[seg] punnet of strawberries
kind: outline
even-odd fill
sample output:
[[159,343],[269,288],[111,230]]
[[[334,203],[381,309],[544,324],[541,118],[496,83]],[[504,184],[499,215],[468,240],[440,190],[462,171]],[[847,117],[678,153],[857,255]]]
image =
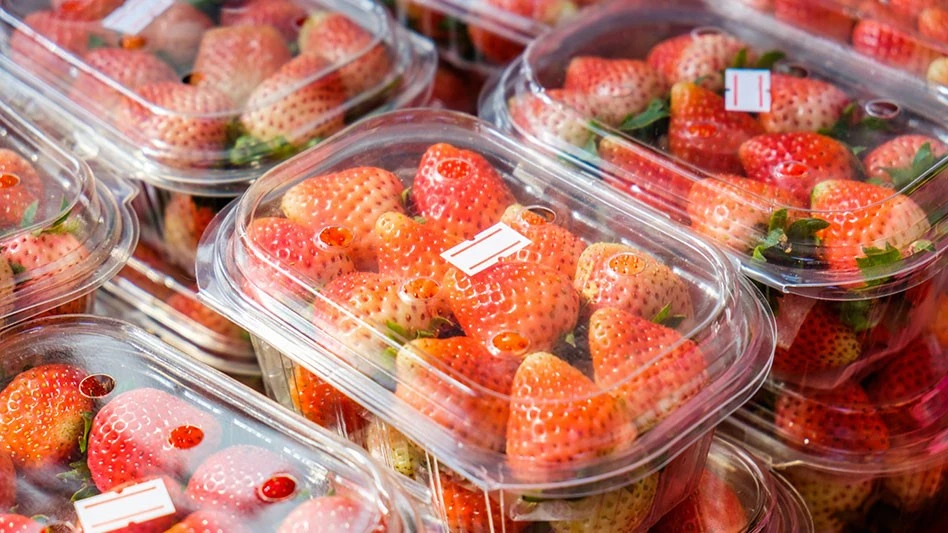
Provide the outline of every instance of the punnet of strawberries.
[[[389,475],[361,457],[358,450],[270,406],[243,388],[189,360],[143,331],[113,320],[87,317],[79,319],[34,321],[5,332],[0,341],[4,354],[0,399],[0,528],[4,532],[86,531],[169,532],[218,531],[234,532],[353,531],[416,531],[418,514]],[[121,501],[156,481],[158,493],[145,505]],[[164,500],[171,502],[156,515],[148,507]],[[92,507],[111,508],[93,514]]]

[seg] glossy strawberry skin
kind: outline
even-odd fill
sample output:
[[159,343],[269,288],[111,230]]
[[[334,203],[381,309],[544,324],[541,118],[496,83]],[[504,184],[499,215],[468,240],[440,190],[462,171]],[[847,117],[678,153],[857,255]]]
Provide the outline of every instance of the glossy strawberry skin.
[[771,77],[771,108],[769,112],[760,114],[759,120],[765,131],[772,133],[803,131],[815,132],[825,128],[830,128],[839,120],[850,99],[844,92],[830,83],[819,80],[774,73]]
[[341,13],[319,11],[310,15],[303,26],[299,38],[299,49],[302,54],[316,55],[339,67],[338,73],[348,97],[352,98],[368,94],[372,91],[377,91],[392,72],[392,60],[390,52],[384,42],[374,42],[375,38],[370,32]]
[[0,531],[7,533],[42,533],[46,530],[45,526],[28,517],[15,514],[0,514]]
[[[171,67],[149,52],[138,50],[128,50],[120,48],[102,48],[90,51],[83,59],[91,69],[121,86],[133,92],[140,86],[160,82],[175,82],[179,77]],[[91,109],[102,110],[109,115],[122,100],[122,94],[90,74],[80,72],[70,91],[70,96]]]
[[283,38],[288,42],[295,41],[303,24],[307,17],[307,10],[290,0],[252,0],[236,7],[222,7],[221,12],[221,26],[245,25],[262,26],[271,26],[279,31]]
[[859,338],[854,330],[842,322],[829,306],[823,303],[817,303],[809,312],[792,343],[788,349],[776,348],[773,367],[774,374],[779,377],[800,379],[810,373],[833,369],[840,369],[855,362],[861,355],[861,348]]
[[214,22],[205,14],[190,2],[175,2],[149,23],[138,36],[144,40],[144,49],[161,56],[173,64],[177,69],[183,69],[191,66],[198,51],[205,32],[215,26]]
[[868,19],[863,19],[856,24],[852,34],[852,46],[858,52],[868,56],[882,63],[906,70],[917,75],[924,76],[930,64],[939,57],[939,53],[923,44],[913,37],[892,25],[878,20]]
[[80,264],[88,258],[88,252],[84,245],[71,233],[46,232],[37,234],[23,234],[10,240],[0,242],[0,253],[16,271],[22,272],[26,279],[22,285],[35,284],[43,280],[53,279]]
[[820,0],[774,0],[773,11],[775,17],[807,31],[828,37],[841,42],[847,42],[855,19],[837,6],[829,6]]
[[932,137],[924,135],[910,134],[896,137],[876,147],[867,154],[863,161],[868,176],[876,180],[881,184],[893,184],[892,169],[911,169],[917,154],[924,145],[928,144],[933,157],[936,159],[948,153],[948,145]]
[[724,84],[722,73],[724,69],[731,65],[741,50],[746,50],[750,61],[755,61],[754,53],[747,44],[734,37],[724,33],[716,33],[700,35],[689,33],[662,41],[652,48],[647,57],[647,61],[650,66],[664,75],[668,84],[673,85],[682,82],[697,82],[701,80],[700,86],[713,91],[723,88]]
[[498,502],[485,498],[485,494],[479,489],[472,489],[465,486],[458,480],[443,473],[439,473],[440,502],[449,531],[472,533],[489,533],[493,531],[502,531],[510,533],[517,533],[523,530],[528,522],[514,521],[503,514],[502,507]]
[[64,20],[48,9],[33,12],[23,18],[23,22],[40,36],[37,38],[18,30],[12,32],[9,43],[11,57],[18,65],[47,80],[58,81],[68,76],[70,65],[68,61],[49,49],[42,39],[50,41],[66,52],[82,58],[88,50],[89,37],[102,32],[87,22]]
[[386,213],[379,217],[375,224],[374,235],[378,245],[377,249],[378,269],[380,273],[408,279],[417,278],[428,278],[440,284],[451,265],[440,255],[460,243],[461,239],[448,233],[435,221],[416,221],[404,214],[392,211]]
[[366,413],[362,407],[311,372],[299,365],[294,365],[292,386],[294,391],[292,398],[294,405],[305,418],[321,426],[332,429],[336,429],[350,435],[364,427]]
[[722,476],[707,468],[701,474],[699,485],[695,492],[666,515],[661,520],[652,530],[656,533],[708,533],[745,531],[748,524],[747,512],[738,495]]
[[164,251],[171,262],[187,271],[193,271],[196,258],[197,247],[201,237],[215,215],[217,210],[210,205],[200,205],[195,197],[184,193],[171,193],[163,214],[163,227],[162,236],[164,243]]
[[847,517],[859,512],[874,491],[875,479],[871,476],[863,476],[853,477],[801,467],[798,467],[782,472],[803,498],[812,517],[816,531],[844,531],[848,521]]
[[544,142],[554,144],[562,142],[575,146],[584,146],[594,134],[590,129],[588,120],[594,113],[590,100],[587,96],[578,92],[559,89],[549,89],[544,93],[548,100],[532,93],[513,96],[509,103],[509,111],[512,122],[527,133]]
[[0,232],[21,226],[24,216],[31,205],[38,202],[43,190],[42,182],[33,165],[16,152],[6,149],[0,149]]
[[507,208],[500,220],[529,239],[531,243],[517,252],[501,259],[502,262],[523,262],[543,264],[570,278],[575,274],[579,257],[586,246],[582,239],[559,224],[555,213],[542,206],[531,207],[514,204]]
[[576,91],[587,95],[596,118],[611,126],[619,126],[626,117],[634,115],[644,110],[653,99],[660,98],[665,94],[667,87],[663,76],[643,61],[630,59],[608,59],[592,56],[578,56],[571,59],[566,72],[563,90]]

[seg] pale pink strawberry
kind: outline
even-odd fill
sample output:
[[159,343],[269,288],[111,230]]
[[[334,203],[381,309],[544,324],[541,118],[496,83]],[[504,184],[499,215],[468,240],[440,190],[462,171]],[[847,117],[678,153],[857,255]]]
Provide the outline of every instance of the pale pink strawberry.
[[32,164],[13,150],[5,149],[0,149],[0,234],[5,233],[7,229],[21,227],[25,215],[32,205],[38,206],[39,199],[42,195],[43,187],[42,181]]
[[626,117],[637,114],[645,109],[652,100],[663,97],[667,89],[663,75],[643,61],[631,59],[609,59],[592,56],[577,56],[570,60],[566,73],[563,89],[567,91],[574,91],[587,95],[595,117],[611,126],[619,126]]
[[249,445],[235,445],[223,449],[206,458],[194,472],[187,485],[186,494],[199,510],[215,510],[232,518],[250,518],[266,509],[268,505],[286,501],[298,495],[302,481],[301,474],[290,461],[265,448]]
[[56,277],[68,272],[88,258],[88,250],[74,235],[65,231],[55,231],[36,234],[30,233],[18,236],[10,240],[0,241],[0,255],[8,262],[15,272],[25,273],[26,283],[34,284],[42,280]]
[[69,20],[96,21],[103,18],[123,4],[126,0],[51,0],[51,6],[57,17]]
[[920,33],[925,36],[944,45],[948,45],[948,3],[941,6],[934,6],[927,8],[920,13],[918,19],[918,28]]
[[319,56],[339,68],[338,72],[349,98],[374,90],[380,89],[379,85],[389,76],[392,70],[392,59],[385,42],[378,39],[372,33],[344,15],[336,12],[317,11],[311,14],[303,26],[299,38],[299,48],[301,53]]
[[178,167],[200,167],[207,166],[218,160],[227,138],[228,122],[224,112],[232,109],[233,105],[227,96],[213,89],[193,86],[175,82],[161,82],[138,87],[139,99],[125,98],[116,110],[115,119],[116,126],[138,144],[145,147],[147,153],[170,165]]
[[726,33],[691,33],[667,39],[654,46],[648,54],[647,61],[650,66],[664,75],[669,86],[680,82],[696,82],[701,79],[700,86],[712,90],[718,90],[724,87],[723,72],[727,67],[731,66],[741,50],[746,50],[747,58],[751,64],[755,59],[755,55],[748,44]]
[[852,46],[858,52],[868,56],[881,63],[885,64],[911,72],[917,75],[924,75],[933,61],[939,58],[941,54],[926,45],[905,31],[890,23],[874,19],[862,19],[856,24],[852,34]]
[[227,95],[237,108],[241,108],[256,88],[276,72],[291,59],[291,52],[279,32],[269,26],[237,26],[216,28],[204,33],[190,77],[190,83],[195,86],[213,88]]
[[288,218],[314,231],[320,231],[327,227],[337,227],[350,234],[349,254],[358,269],[369,270],[376,264],[376,251],[380,244],[374,232],[377,219],[387,212],[404,212],[401,196],[404,186],[397,176],[383,169],[372,167],[357,167],[309,178],[295,185],[284,194],[281,203],[282,210]]
[[534,93],[519,94],[511,98],[509,105],[510,118],[514,125],[544,143],[553,144],[564,142],[576,146],[584,146],[594,134],[589,125],[589,120],[593,115],[593,109],[587,96],[579,93],[560,89],[548,89],[542,96]]
[[252,0],[238,6],[223,5],[220,15],[221,25],[226,26],[242,25],[271,26],[279,31],[285,40],[289,42],[295,41],[302,25],[307,17],[307,11],[295,2],[288,0]]
[[191,65],[202,41],[204,32],[214,27],[214,23],[207,15],[187,1],[178,0],[156,17],[136,36],[126,40],[137,41],[146,50],[150,51],[166,59],[178,68],[184,68]]
[[409,279],[422,277],[431,279],[440,285],[450,265],[440,254],[460,243],[461,239],[446,232],[433,221],[417,221],[400,212],[387,212],[377,219],[374,230],[377,243],[378,271],[383,274]]
[[652,319],[667,306],[670,314],[689,318],[694,315],[688,285],[667,266],[649,253],[624,244],[612,243],[595,243],[586,248],[580,256],[574,281],[574,286],[584,299],[586,314],[604,307],[613,307],[647,319]]
[[139,50],[128,50],[120,48],[101,48],[90,51],[83,59],[96,74],[81,71],[71,88],[70,97],[91,109],[104,111],[106,115],[110,115],[115,107],[121,102],[123,96],[111,83],[133,92],[142,85],[163,82],[176,82],[179,78],[171,67],[150,53]]
[[344,496],[334,495],[313,498],[302,503],[284,518],[276,533],[295,533],[343,531],[363,531],[372,532],[384,530],[383,520],[374,512],[363,503]]
[[[928,169],[942,156],[948,153],[948,145],[935,138],[918,134],[907,134],[898,136],[875,148],[866,155],[863,161],[867,175],[882,184],[893,184],[904,185]],[[919,150],[927,144],[930,153],[929,157],[919,158]]]
[[509,206],[500,220],[531,240],[529,245],[513,254],[502,258],[502,262],[526,262],[543,264],[570,278],[575,274],[578,260],[586,245],[581,239],[559,223],[554,212],[542,206],[525,206],[516,204]]
[[439,221],[448,232],[466,239],[472,237],[482,230],[498,222],[507,206],[513,203],[513,197],[503,178],[483,156],[475,152],[458,148],[444,143],[439,143],[428,148],[422,157],[413,183],[411,195],[418,212],[427,219]]
[[70,66],[66,59],[50,49],[50,42],[66,53],[81,57],[87,52],[91,35],[102,30],[95,30],[90,23],[60,19],[51,11],[33,11],[22,20],[29,27],[30,32],[18,30],[13,31],[9,41],[10,53],[14,61],[24,68],[43,78],[57,80],[67,77]]
[[347,98],[339,73],[333,71],[327,61],[319,57],[304,54],[297,57],[287,63],[255,89],[248,99],[245,112],[241,116],[241,123],[250,135],[261,141],[269,142],[281,139],[295,146],[301,146],[312,140],[326,137],[343,128],[344,122],[342,106]]
[[821,129],[832,127],[839,119],[850,100],[846,94],[834,85],[823,81],[780,74],[773,74],[771,78],[771,107],[769,112],[760,114],[758,118],[765,131],[774,133],[800,131],[810,131],[815,132]]

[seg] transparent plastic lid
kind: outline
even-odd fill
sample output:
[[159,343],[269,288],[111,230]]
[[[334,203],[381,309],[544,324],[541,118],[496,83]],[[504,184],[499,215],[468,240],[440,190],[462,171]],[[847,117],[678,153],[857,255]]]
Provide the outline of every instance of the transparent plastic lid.
[[[85,308],[82,298],[117,272],[125,262],[138,237],[138,225],[126,203],[129,197],[118,199],[110,192],[103,175],[94,176],[89,167],[46,136],[4,102],[0,104],[0,327],[46,312],[69,312],[71,302],[80,311]],[[121,185],[116,183],[116,190],[121,191]]]
[[422,104],[427,100],[435,68],[434,50],[429,42],[396,26],[383,8],[368,0],[287,0],[232,2],[141,1],[55,2],[43,10],[33,1],[5,0],[0,11],[0,24],[4,29],[2,65],[92,127],[104,157],[135,177],[167,188],[209,194],[231,194],[273,164],[317,142],[368,113],[382,109]]
[[[385,472],[356,447],[291,414],[235,382],[192,361],[145,332],[120,321],[86,316],[72,316],[30,322],[0,333],[4,375],[0,416],[0,461],[16,472],[15,485],[3,488],[4,508],[15,506],[18,517],[4,516],[5,521],[38,519],[76,531],[113,531],[132,521],[139,528],[163,531],[177,524],[183,529],[205,527],[229,531],[294,531],[316,522],[334,531],[419,531],[416,503],[401,490],[391,474]],[[58,431],[42,432],[43,444],[21,437],[22,427],[56,422]]]
[[864,70],[865,63],[824,41],[799,41],[799,32],[776,24],[752,10],[729,9],[729,3],[679,0],[658,4],[642,2],[614,4],[539,38],[482,99],[482,113],[493,122],[600,176],[610,184],[723,245],[740,258],[747,274],[771,287],[831,299],[850,299],[895,293],[920,283],[945,266],[946,190],[948,184],[948,134],[945,107],[924,90],[902,86],[900,78]]
[[388,114],[366,121],[262,177],[237,204],[217,217],[202,240],[197,267],[200,296],[215,308],[389,422],[450,467],[486,489],[530,490],[553,495],[571,495],[614,487],[655,471],[712,428],[756,389],[768,371],[774,344],[774,326],[757,294],[716,249],[623,200],[593,180],[568,175],[564,168],[507,138],[478,119],[444,111],[414,110]]

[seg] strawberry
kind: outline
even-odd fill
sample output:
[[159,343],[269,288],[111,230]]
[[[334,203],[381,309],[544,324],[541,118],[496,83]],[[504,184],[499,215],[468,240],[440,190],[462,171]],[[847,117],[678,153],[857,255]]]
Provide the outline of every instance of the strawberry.
[[846,382],[832,390],[785,391],[778,396],[774,410],[776,433],[791,446],[816,450],[820,453],[867,453],[883,451],[889,448],[889,432],[880,415],[870,402],[864,390],[857,383]]
[[186,494],[198,508],[217,510],[234,519],[250,517],[263,511],[268,505],[291,499],[297,495],[301,478],[292,464],[280,456],[264,448],[250,445],[235,445],[221,450],[208,457],[196,469],[188,482]]
[[275,296],[288,292],[293,293],[302,298],[311,299],[311,295],[305,294],[295,283],[281,279],[289,274],[299,279],[305,286],[317,289],[339,276],[351,273],[356,269],[347,253],[347,248],[339,242],[337,233],[330,228],[317,234],[305,227],[283,218],[265,217],[253,220],[247,230],[246,238],[251,248],[244,267],[247,280],[255,285],[252,291]]
[[476,115],[478,89],[484,82],[476,72],[461,71],[445,64],[439,64],[436,72],[432,90],[432,102],[443,108],[454,110]]
[[180,476],[208,451],[215,448],[220,439],[221,427],[211,415],[168,393],[152,388],[139,388],[121,394],[115,397],[98,412],[93,420],[88,442],[88,465],[92,480],[100,491],[106,491],[121,484],[155,475]]
[[[733,487],[720,475],[707,468],[702,471],[696,491],[661,518],[658,524],[651,529],[655,533],[713,533],[724,532],[733,533],[746,531],[749,524],[747,512],[738,494],[742,487]],[[721,474],[728,475],[727,470]]]
[[296,40],[301,27],[307,16],[306,9],[289,0],[252,0],[239,6],[225,6],[221,8],[220,16],[221,26],[251,25],[258,26],[270,26],[278,30],[284,39],[288,42],[292,42]]
[[894,504],[898,506],[899,510],[906,513],[915,512],[936,501],[945,485],[947,475],[944,464],[936,464],[927,468],[918,469],[905,473],[884,477],[882,483],[885,490],[889,495]]
[[773,13],[776,18],[812,33],[818,34],[842,42],[847,42],[854,23],[854,18],[839,6],[828,5],[822,0],[774,0]]
[[812,517],[815,531],[824,532],[845,531],[848,518],[855,513],[859,513],[873,492],[874,482],[873,477],[847,477],[835,472],[824,472],[801,467],[785,471],[784,475],[803,498]]
[[766,132],[777,133],[803,131],[815,132],[822,129],[832,127],[840,118],[850,99],[845,93],[835,86],[824,81],[781,74],[773,74],[771,78],[771,97],[772,101],[770,111],[759,115],[759,121]]
[[810,197],[810,193],[816,183],[826,180],[850,180],[856,177],[852,164],[852,154],[844,144],[827,136],[809,132],[792,132],[759,135],[743,143],[739,150],[739,157],[747,176],[752,179],[772,184],[791,193],[801,203],[805,203]]
[[465,239],[470,238],[482,230],[499,221],[506,207],[515,201],[504,180],[487,159],[475,152],[456,148],[448,144],[440,143],[430,146],[421,158],[412,188],[412,198],[420,214],[427,219],[441,222],[446,231]]
[[895,14],[906,18],[914,19],[920,16],[921,13],[928,8],[940,5],[944,5],[944,0],[886,0],[885,3]]
[[935,6],[929,7],[925,9],[919,14],[918,21],[918,30],[922,35],[940,43],[943,45],[948,45],[948,5],[939,7]]
[[379,241],[374,230],[378,219],[386,212],[404,212],[401,196],[404,186],[397,176],[383,169],[372,167],[357,167],[309,178],[295,185],[284,194],[281,203],[282,211],[290,219],[312,230],[319,231],[327,227],[336,226],[350,235],[349,254],[359,269],[368,270],[374,268]]
[[226,95],[236,108],[242,108],[250,96],[259,85],[274,74],[291,59],[292,55],[280,33],[270,26],[226,26],[212,29],[204,33],[198,51],[190,77],[190,83],[195,86],[213,88]]
[[10,53],[13,60],[20,66],[46,79],[58,81],[67,78],[70,67],[69,63],[50,49],[47,42],[54,44],[68,54],[82,57],[88,51],[90,39],[96,29],[89,23],[64,20],[50,10],[35,11],[24,17],[23,21],[35,34],[28,34],[20,30],[14,30],[9,41]]
[[443,231],[436,222],[419,222],[402,213],[390,211],[377,218],[373,234],[378,243],[377,252],[379,273],[409,279],[421,277],[429,278],[440,284],[450,266],[440,254],[460,243],[460,239]]
[[918,429],[932,427],[948,409],[948,403],[942,394],[937,393],[943,389],[942,383],[948,375],[948,361],[943,355],[942,348],[935,340],[923,335],[919,336],[888,361],[882,369],[875,373],[866,388],[870,397],[877,404],[887,424],[893,431],[908,432]]
[[609,59],[593,56],[576,56],[570,60],[565,76],[563,90],[576,91],[587,95],[595,117],[611,126],[619,126],[628,116],[635,115],[644,110],[653,99],[662,98],[667,89],[663,76],[643,61],[631,59]]
[[16,152],[8,149],[0,149],[0,235],[8,229],[20,227],[24,221],[24,217],[34,204],[38,207],[38,200],[42,195],[42,181],[32,164]]
[[521,477],[533,479],[544,477],[543,470],[547,468],[557,469],[568,465],[579,470],[583,462],[608,455],[630,444],[635,439],[635,431],[630,424],[619,401],[604,392],[577,369],[549,353],[537,352],[526,357],[514,377],[508,426],[506,450],[509,464]]
[[707,363],[699,347],[692,341],[684,338],[674,330],[622,310],[604,307],[592,314],[589,323],[589,345],[594,371],[594,379],[597,384],[614,395],[623,399],[631,420],[635,421],[640,432],[648,430],[697,394],[708,380],[705,374]]
[[277,529],[277,533],[300,533],[324,531],[364,531],[368,532],[381,531],[382,527],[381,518],[369,509],[347,497],[334,495],[318,497],[305,501],[288,514]]
[[16,504],[16,474],[13,462],[9,454],[5,451],[0,450],[0,508],[8,509]]
[[95,21],[105,18],[109,14],[124,3],[125,0],[52,0],[50,4],[57,17],[68,20]]
[[568,333],[576,326],[579,310],[579,294],[573,289],[569,278],[548,267],[538,264],[513,262],[498,264],[470,277],[453,268],[445,276],[445,288],[450,306],[459,324],[467,335],[478,340],[494,353],[508,352],[516,355],[551,349],[561,337]]
[[804,376],[808,373],[842,368],[856,361],[861,355],[861,345],[855,331],[843,323],[827,304],[819,303],[811,308],[792,343],[788,349],[777,348],[774,357],[773,370],[776,376]]
[[[474,21],[467,25],[467,33],[472,45],[479,55],[479,59],[484,62],[502,65],[511,61],[524,51],[524,45],[497,34]],[[486,0],[485,4],[493,4],[503,0]]]
[[9,240],[0,242],[0,253],[9,263],[15,273],[26,273],[29,279],[23,283],[35,284],[41,280],[55,278],[62,275],[88,258],[88,251],[77,238],[62,227],[58,226],[45,232],[24,234]]
[[580,257],[573,286],[581,293],[586,305],[586,312],[590,314],[595,310],[605,307],[614,307],[645,318],[651,319],[667,306],[671,314],[691,317],[693,313],[689,288],[680,277],[650,254],[627,245],[610,243],[596,243],[586,248]]
[[858,52],[884,64],[890,65],[913,73],[920,76],[924,75],[932,62],[939,57],[939,53],[923,44],[909,34],[886,22],[878,20],[864,18],[858,22],[853,30],[851,38],[853,48]]
[[551,210],[542,206],[525,206],[514,204],[507,208],[500,220],[529,239],[532,243],[512,255],[502,258],[501,262],[521,262],[538,263],[549,267],[570,278],[575,274],[578,260],[586,245],[580,238],[561,225],[557,224],[555,213]]
[[549,88],[544,94],[547,98],[533,93],[519,94],[510,99],[509,106],[510,118],[514,125],[543,142],[555,145],[560,142],[582,147],[589,142],[593,134],[589,124],[589,119],[594,113],[588,97],[577,92]]
[[[502,452],[509,413],[509,396],[514,375],[520,363],[520,358],[503,354],[495,356],[476,340],[467,336],[443,339],[416,339],[403,346],[396,358],[398,381],[395,395],[458,437],[459,441]],[[452,379],[460,379],[473,389],[468,393],[460,392],[455,383],[442,378],[445,372]]]
[[137,91],[142,99],[153,106],[128,98],[118,107],[115,118],[116,126],[132,139],[138,139],[150,155],[155,154],[163,163],[178,167],[208,166],[219,157],[216,152],[223,149],[227,138],[227,119],[220,114],[233,108],[227,96],[211,88],[199,87],[173,82],[161,82],[140,86]]
[[[346,99],[344,87],[338,73],[328,71],[330,64],[319,56],[303,55],[296,57],[284,65],[274,74],[254,89],[247,102],[246,111],[241,116],[241,123],[250,135],[263,142],[283,140],[294,146],[302,146],[310,141],[326,137],[341,129],[344,125],[342,107]],[[322,74],[317,79],[312,78],[318,74]]]
[[348,98],[354,98],[368,92],[381,89],[380,85],[392,74],[392,57],[384,41],[379,41],[372,33],[341,13],[321,11],[315,11],[306,20],[299,35],[299,48],[301,53],[319,56],[339,68],[338,72]]
[[485,496],[482,490],[468,488],[458,479],[443,472],[439,472],[437,483],[440,500],[439,505],[445,521],[448,531],[462,533],[486,533],[495,532],[518,533],[526,527],[527,523],[514,521],[504,515],[501,505]]
[[648,518],[658,491],[660,477],[658,473],[654,473],[630,485],[601,494],[586,497],[574,504],[584,511],[589,511],[589,517],[568,521],[555,521],[550,524],[554,533],[621,533],[639,531],[644,522]]
[[218,511],[208,510],[201,509],[190,514],[165,532],[166,533],[249,533],[251,531],[238,520]]
[[180,293],[175,293],[165,300],[166,304],[180,313],[189,320],[215,333],[230,339],[242,339],[246,334],[241,328],[201,303],[191,296]]
[[204,203],[199,203],[197,198],[190,194],[172,192],[164,210],[163,221],[163,232],[164,250],[171,262],[188,271],[193,271],[196,258],[196,253],[199,241],[204,232],[216,214],[216,209]]
[[[143,85],[161,82],[174,82],[178,80],[178,76],[172,68],[151,53],[139,50],[127,50],[119,48],[100,48],[89,52],[84,59],[92,70],[113,81],[118,85],[133,91]],[[93,75],[81,71],[70,89],[70,98],[85,103],[92,108],[103,110],[108,114],[120,103],[123,97],[120,93]]]
[[374,417],[372,417],[364,433],[364,446],[375,459],[399,473],[413,479],[421,472],[427,461],[426,453],[396,429]]
[[672,154],[685,161],[712,172],[740,173],[741,168],[737,153],[739,148],[745,140],[761,133],[762,129],[759,123],[746,113],[725,111],[724,99],[711,91],[690,83],[678,83],[672,87],[671,92],[669,135],[669,148]]
[[62,364],[50,364],[32,368],[17,375],[0,393],[0,448],[7,453],[20,470],[35,472],[62,466],[78,454],[86,416],[93,410],[92,400],[79,393],[79,384],[86,376],[85,372],[73,366]]
[[820,216],[830,223],[828,227],[816,233],[823,245],[825,259],[831,268],[838,270],[856,268],[862,260],[864,265],[878,265],[880,261],[864,262],[863,258],[874,255],[876,251],[893,248],[904,256],[910,254],[909,246],[926,234],[930,227],[925,213],[916,203],[906,196],[892,193],[892,189],[858,181],[828,180],[816,185],[812,192],[811,209],[824,212]]
[[48,529],[43,525],[26,516],[15,514],[0,514],[0,530],[4,533],[45,533]]
[[715,240],[719,244],[738,251],[744,252],[752,250],[762,238],[776,211],[799,205],[798,201],[788,192],[771,184],[731,175],[724,174],[702,180],[695,184],[688,195],[687,210],[692,229]]
[[[165,59],[180,69],[190,67],[200,46],[204,32],[212,28],[214,23],[207,15],[189,2],[176,1],[155,18],[143,29],[141,33],[131,39],[141,41],[145,49],[154,53]],[[242,65],[243,69],[248,66]]]
[[295,393],[291,397],[295,407],[306,418],[323,427],[340,430],[345,434],[352,434],[359,430],[365,423],[365,412],[362,407],[311,372],[299,365],[294,365],[293,374],[291,385]]
[[929,81],[939,85],[948,86],[948,57],[942,57],[932,62],[929,67],[926,74],[926,79]]
[[[571,0],[486,0],[484,8],[536,21],[547,26],[554,26],[571,16],[576,10],[576,4]],[[476,17],[468,25],[468,34],[475,49],[490,61],[498,64],[508,62],[523,50],[523,45],[512,41],[491,31],[489,27],[479,23]],[[492,21],[493,26],[498,24]]]
[[0,256],[0,327],[4,326],[3,320],[13,308],[13,297],[15,285],[15,274],[8,261],[4,258]]
[[925,135],[909,134],[898,136],[875,148],[866,155],[863,161],[867,175],[879,184],[892,184],[895,189],[900,189],[931,168],[939,158],[948,153],[948,146],[937,139]]
[[724,87],[723,71],[733,63],[742,50],[747,54],[749,62],[753,62],[756,58],[748,44],[730,35],[723,33],[700,34],[690,33],[662,41],[652,48],[647,57],[647,63],[654,69],[664,75],[668,85],[674,85],[680,82],[698,83],[702,87],[714,92]]

